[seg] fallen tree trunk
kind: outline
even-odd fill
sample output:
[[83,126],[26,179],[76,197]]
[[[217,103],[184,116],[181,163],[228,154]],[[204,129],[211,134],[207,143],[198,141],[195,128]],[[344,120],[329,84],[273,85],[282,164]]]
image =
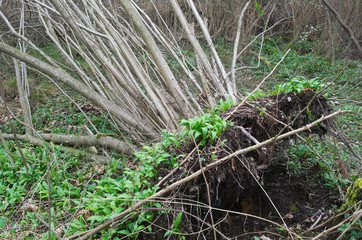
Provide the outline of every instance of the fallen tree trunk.
[[169,193],[176,188],[181,186],[202,175],[203,173],[215,168],[225,163],[234,158],[259,149],[275,142],[292,136],[301,132],[309,130],[313,127],[317,126],[322,122],[336,116],[351,111],[345,111],[339,110],[327,116],[323,116],[317,120],[311,123],[294,130],[275,137],[274,136],[258,144],[242,149],[240,149],[224,157],[209,164],[190,175],[179,180],[175,182],[170,185],[165,187],[161,190],[153,195],[134,204],[129,208],[123,212],[114,217],[95,228],[76,235],[71,236],[67,239],[73,239],[77,238],[82,239],[88,239],[102,230],[108,227],[112,224],[118,221],[147,203],[165,195]]
[[[121,141],[109,136],[105,136],[101,134],[90,136],[63,135],[49,134],[39,134],[40,139],[29,135],[17,135],[18,140],[24,140],[28,141],[33,144],[40,145],[44,143],[41,139],[59,144],[63,144],[70,145],[77,147],[84,146],[96,146],[110,148],[127,155],[131,155],[139,149],[131,144]],[[11,134],[6,134],[2,133],[3,137],[7,140],[13,140],[15,135]]]

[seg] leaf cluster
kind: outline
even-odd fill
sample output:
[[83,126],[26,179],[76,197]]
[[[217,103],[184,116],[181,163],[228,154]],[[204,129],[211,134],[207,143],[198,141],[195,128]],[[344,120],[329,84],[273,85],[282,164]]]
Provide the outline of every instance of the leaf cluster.
[[312,79],[308,80],[305,77],[301,76],[297,76],[284,83],[277,86],[276,87],[274,91],[272,91],[272,94],[277,94],[281,92],[288,93],[293,92],[297,92],[299,93],[305,89],[311,89],[315,91],[322,89],[325,85],[326,84],[322,83],[319,77],[316,77]]

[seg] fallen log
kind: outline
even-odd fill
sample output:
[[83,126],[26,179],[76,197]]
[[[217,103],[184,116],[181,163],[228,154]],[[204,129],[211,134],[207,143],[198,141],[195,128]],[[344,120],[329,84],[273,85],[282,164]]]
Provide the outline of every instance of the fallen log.
[[[28,135],[16,135],[19,140],[24,140],[36,145],[42,145],[44,140],[52,143],[70,145],[77,147],[86,146],[96,146],[108,148],[112,149],[124,154],[128,155],[132,155],[138,148],[131,144],[124,142],[112,137],[105,135],[101,134],[89,136],[64,135],[51,134],[38,134],[37,137],[32,136]],[[2,133],[3,137],[7,140],[14,140],[14,134],[8,134]]]

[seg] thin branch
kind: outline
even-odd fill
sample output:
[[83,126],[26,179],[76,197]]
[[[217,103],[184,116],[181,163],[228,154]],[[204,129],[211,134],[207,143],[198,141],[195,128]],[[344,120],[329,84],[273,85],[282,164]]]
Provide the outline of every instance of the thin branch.
[[47,163],[47,172],[48,188],[48,230],[48,240],[51,240],[51,191],[50,174],[50,165],[48,161]]
[[253,95],[261,86],[273,73],[280,64],[281,63],[282,63],[284,59],[290,51],[292,49],[289,49],[284,55],[282,58],[276,65],[272,70],[258,85],[252,92],[248,94],[238,106],[234,108],[234,110],[228,114],[228,116],[223,120],[228,120],[244,103],[245,101],[249,99],[249,97]]
[[226,86],[227,91],[231,98],[234,103],[235,101],[236,91],[233,91],[232,85],[228,77],[224,67],[216,50],[212,40],[209,32],[203,20],[199,14],[197,10],[193,1],[194,0],[187,0],[188,3],[191,8],[194,15],[195,16],[204,35],[211,52],[216,62],[217,67],[218,67],[221,72],[222,77]]
[[51,226],[42,219],[35,213],[32,214],[42,223],[50,229],[50,231],[54,233],[54,234],[57,238],[58,239],[62,239],[56,231],[52,228],[51,227]]
[[245,5],[240,14],[240,16],[238,22],[237,30],[234,43],[233,58],[232,57],[231,71],[230,69],[231,75],[231,79],[234,93],[235,92],[236,92],[236,78],[235,74],[236,70],[235,71],[236,64],[238,47],[240,39],[242,25],[243,23],[243,17],[246,10],[250,3],[250,1],[248,1]]
[[358,215],[353,221],[343,232],[336,240],[338,240],[342,239],[342,238],[350,229],[361,217],[362,215],[362,210],[358,211],[353,215],[359,214]]

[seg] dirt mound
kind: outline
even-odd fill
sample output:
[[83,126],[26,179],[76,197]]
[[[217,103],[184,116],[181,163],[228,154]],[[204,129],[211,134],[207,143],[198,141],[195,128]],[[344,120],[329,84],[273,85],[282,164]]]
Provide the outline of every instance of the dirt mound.
[[[284,149],[292,139],[287,139],[281,142],[273,143],[259,149],[231,159],[227,162],[205,172],[199,177],[181,186],[169,196],[170,202],[174,199],[182,200],[178,203],[172,203],[172,209],[181,209],[185,212],[182,227],[182,233],[190,233],[190,239],[198,239],[199,235],[194,235],[195,232],[204,231],[201,235],[209,239],[214,237],[210,224],[216,224],[218,231],[228,237],[234,237],[247,232],[261,231],[269,225],[252,217],[247,218],[244,214],[251,214],[273,220],[281,220],[275,209],[286,215],[286,219],[303,223],[314,210],[311,206],[311,196],[315,200],[326,192],[323,188],[316,188],[314,182],[309,182],[303,178],[291,179],[287,173],[286,162],[278,158],[274,149]],[[188,160],[164,182],[163,186],[171,184],[196,171],[210,163],[240,149],[246,148],[285,132],[301,127],[327,114],[330,110],[324,97],[316,96],[315,92],[308,90],[299,93],[291,93],[274,96],[256,101],[246,103],[239,107],[235,107],[221,115],[234,123],[232,127],[226,130],[220,137],[220,141],[194,152]],[[328,121],[311,128],[306,134],[317,134],[322,135],[327,132]],[[195,145],[191,144],[183,151],[189,153],[194,149]],[[167,222],[161,217],[158,221],[161,226]],[[216,210],[211,212],[209,206]],[[261,186],[268,192],[263,192]],[[236,213],[245,213],[240,216]],[[250,239],[250,234],[245,239]],[[274,207],[271,202],[275,203]]]

